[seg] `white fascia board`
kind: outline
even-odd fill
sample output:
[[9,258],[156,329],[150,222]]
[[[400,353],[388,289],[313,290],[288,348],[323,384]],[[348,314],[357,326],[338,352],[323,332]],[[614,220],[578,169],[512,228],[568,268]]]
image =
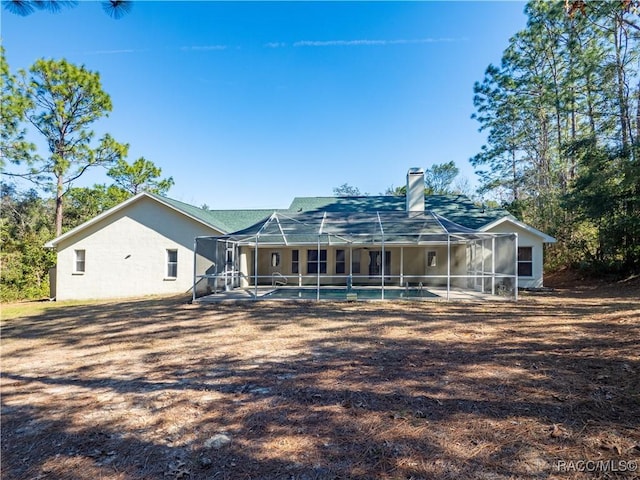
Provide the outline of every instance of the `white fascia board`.
[[548,235],[543,232],[532,227],[514,218],[515,217],[505,216],[486,225],[478,229],[480,231],[488,231],[493,228],[503,223],[508,222],[517,226],[525,230],[534,235],[541,237],[544,243],[556,243],[557,241],[555,238]]

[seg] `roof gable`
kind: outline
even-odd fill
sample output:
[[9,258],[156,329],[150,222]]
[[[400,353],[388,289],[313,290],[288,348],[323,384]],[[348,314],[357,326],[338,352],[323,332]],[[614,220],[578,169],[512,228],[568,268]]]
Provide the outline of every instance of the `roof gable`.
[[95,224],[107,219],[122,210],[138,202],[142,199],[150,199],[159,203],[170,209],[188,217],[216,231],[223,233],[229,230],[222,230],[221,227],[213,222],[214,219],[203,214],[204,210],[192,206],[175,200],[146,192],[142,192],[107,210],[78,226],[51,240],[45,244],[45,248],[55,248],[59,243],[80,233]]
[[556,243],[557,240],[553,237],[537,229],[518,220],[512,216],[507,216],[496,220],[486,225],[479,229],[481,231],[489,231],[493,228],[506,223],[510,223],[516,226],[525,230],[533,235],[540,237],[544,243]]

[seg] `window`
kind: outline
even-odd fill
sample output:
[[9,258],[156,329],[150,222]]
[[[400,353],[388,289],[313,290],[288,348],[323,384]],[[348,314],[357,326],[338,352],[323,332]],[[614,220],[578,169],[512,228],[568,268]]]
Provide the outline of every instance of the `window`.
[[319,251],[320,255],[318,259],[318,250],[307,250],[307,273],[310,274],[318,274],[316,273],[326,274],[327,270],[327,251],[324,249]]
[[357,249],[352,251],[352,273],[357,274],[359,274],[361,269],[361,250]]
[[75,256],[74,273],[84,273],[85,271],[85,250],[75,250]]
[[427,256],[427,266],[430,267],[436,267],[437,265],[437,258],[436,251],[428,251]]
[[278,267],[280,264],[280,253],[278,252],[272,252],[271,255],[271,266],[274,267]]
[[178,256],[178,251],[174,249],[167,249],[167,278],[177,278]]
[[346,261],[345,250],[339,249],[340,250],[336,250],[336,256],[335,273],[338,274],[344,274],[346,270]]
[[533,277],[532,266],[533,265],[532,258],[532,247],[518,247],[518,277]]
[[292,250],[292,254],[291,271],[294,275],[299,273],[299,250]]

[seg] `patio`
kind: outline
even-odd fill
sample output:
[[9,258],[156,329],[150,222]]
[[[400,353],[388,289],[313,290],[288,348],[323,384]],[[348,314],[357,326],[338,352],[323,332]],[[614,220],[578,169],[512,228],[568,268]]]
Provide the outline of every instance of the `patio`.
[[[405,297],[418,298],[423,290],[435,293],[437,298],[453,300],[499,297],[517,299],[517,234],[487,233],[464,227],[432,212],[325,212],[286,214],[277,212],[246,229],[227,235],[215,237],[197,237],[195,246],[193,299],[226,292],[225,298],[241,298],[260,299],[271,294],[263,288],[315,288],[315,300],[323,300],[322,290],[331,286],[339,291],[331,299],[358,299],[356,288],[376,288],[380,290],[380,299]],[[367,299],[376,299],[376,295],[366,294]],[[297,297],[310,298],[305,292]],[[344,288],[344,297],[339,293]]]

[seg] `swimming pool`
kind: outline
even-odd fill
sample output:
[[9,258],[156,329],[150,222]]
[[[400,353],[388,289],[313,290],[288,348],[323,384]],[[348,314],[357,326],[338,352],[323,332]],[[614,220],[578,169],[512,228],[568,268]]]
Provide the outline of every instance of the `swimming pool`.
[[[312,287],[303,288],[291,287],[280,287],[264,295],[262,298],[285,299],[311,299],[315,300],[317,297],[317,289]],[[439,296],[425,289],[409,288],[385,288],[384,293],[384,299],[438,298]],[[382,299],[382,288],[352,288],[349,293],[357,295],[355,299],[364,300],[369,300]],[[320,287],[320,299],[337,300],[343,300],[352,299],[347,297],[347,288],[324,288]]]

